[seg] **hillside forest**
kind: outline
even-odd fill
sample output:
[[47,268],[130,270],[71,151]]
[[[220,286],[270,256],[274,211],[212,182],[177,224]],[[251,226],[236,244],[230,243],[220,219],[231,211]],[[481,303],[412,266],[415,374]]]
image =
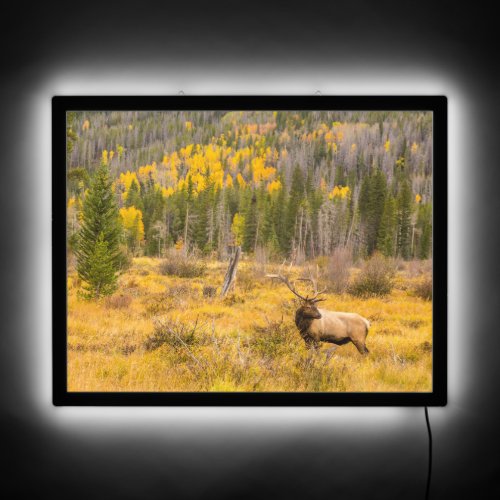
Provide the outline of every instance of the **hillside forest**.
[[108,168],[121,218],[123,244],[131,255],[161,256],[172,246],[225,259],[228,246],[238,244],[250,255],[260,248],[277,258],[291,258],[298,262],[321,255],[329,255],[337,247],[349,247],[355,256],[366,257],[377,251],[388,257],[427,259],[432,253],[432,114],[423,112],[133,112],[82,112],[68,114],[68,235],[70,248],[79,229],[82,204],[92,176],[101,164]]

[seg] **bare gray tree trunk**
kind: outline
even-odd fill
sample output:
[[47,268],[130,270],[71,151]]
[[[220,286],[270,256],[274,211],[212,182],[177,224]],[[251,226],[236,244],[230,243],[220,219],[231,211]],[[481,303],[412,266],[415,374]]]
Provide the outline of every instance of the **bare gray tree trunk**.
[[221,297],[225,297],[228,292],[234,285],[236,277],[236,273],[241,254],[241,246],[236,246],[232,255],[230,258],[229,264],[224,280],[221,293]]
[[189,205],[188,205],[186,210],[186,214],[184,232],[184,245],[183,249],[184,255],[188,256],[187,255],[188,243],[187,239],[188,235],[189,211]]

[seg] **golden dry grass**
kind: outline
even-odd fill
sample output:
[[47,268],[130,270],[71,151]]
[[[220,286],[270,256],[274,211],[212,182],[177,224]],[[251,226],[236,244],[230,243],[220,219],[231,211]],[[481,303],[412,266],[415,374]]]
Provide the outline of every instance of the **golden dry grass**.
[[266,279],[250,260],[240,263],[235,293],[224,299],[203,297],[203,285],[221,285],[226,265],[218,262],[206,262],[207,274],[201,278],[188,279],[159,275],[159,260],[143,257],[134,259],[133,266],[119,278],[119,290],[115,296],[96,302],[88,302],[77,298],[77,280],[74,272],[68,276],[68,387],[71,391],[313,391],[370,392],[426,392],[432,390],[432,303],[412,294],[412,287],[421,278],[408,271],[398,272],[395,289],[385,298],[358,299],[348,294],[327,294],[322,307],[333,310],[357,312],[370,320],[372,325],[366,342],[371,354],[363,358],[351,343],[340,347],[330,356],[325,352],[332,346],[325,343],[317,353],[307,350],[293,322],[295,303],[285,286]]

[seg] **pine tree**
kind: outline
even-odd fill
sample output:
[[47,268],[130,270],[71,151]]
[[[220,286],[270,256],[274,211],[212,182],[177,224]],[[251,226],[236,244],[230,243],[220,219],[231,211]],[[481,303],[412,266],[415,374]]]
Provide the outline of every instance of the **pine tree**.
[[432,236],[432,204],[421,204],[418,212],[417,223],[421,232],[420,239],[418,250],[418,258],[422,259],[426,259],[430,257],[431,250]]
[[273,208],[274,231],[277,238],[279,249],[282,254],[286,253],[287,241],[286,225],[287,207],[287,198],[285,189],[286,189],[283,175],[280,179],[282,187],[278,192]]
[[337,164],[335,168],[334,186],[335,185],[340,185],[344,186],[346,183],[344,174],[344,170],[341,164]]
[[385,256],[390,257],[395,256],[395,234],[397,226],[397,212],[396,201],[389,193],[385,199],[383,215],[382,216],[377,239],[377,247]]
[[78,138],[77,134],[74,132],[73,127],[75,125],[76,117],[76,112],[68,112],[66,119],[66,157],[68,165],[70,160],[74,145]]
[[387,189],[385,174],[378,168],[374,173],[364,178],[361,186],[359,198],[359,210],[363,227],[364,241],[364,249],[367,255],[371,255],[377,247],[377,241],[379,229],[384,209],[384,205]]
[[368,253],[370,256],[377,247],[377,239],[381,221],[383,214],[387,188],[386,178],[383,172],[378,168],[373,175],[373,177],[370,188],[369,205],[369,215],[368,219],[369,229]]
[[361,218],[364,220],[368,217],[370,192],[371,178],[368,174],[363,179],[361,184],[359,196],[358,206]]
[[101,296],[112,294],[116,289],[116,284],[117,276],[112,255],[109,250],[109,244],[104,238],[104,233],[101,232],[95,245],[94,250],[89,256],[86,265],[88,271],[86,280],[83,286],[85,291],[83,297],[97,299]]
[[253,252],[255,247],[257,234],[258,215],[257,204],[257,197],[255,192],[253,192],[246,209],[245,214],[245,225],[243,243],[243,250],[246,252]]
[[140,187],[137,181],[133,179],[129,189],[127,195],[125,202],[125,206],[128,207],[134,206],[136,208],[142,211],[144,210],[144,206],[141,197]]
[[143,209],[143,219],[146,243],[146,255],[157,255],[157,231],[154,226],[157,221],[164,220],[164,212],[165,202],[161,190],[155,183],[151,175],[150,175],[146,182],[140,184],[140,190]]
[[398,217],[397,242],[397,254],[405,259],[410,258],[411,250],[411,225],[412,203],[412,195],[409,182],[405,179],[402,183],[398,197],[397,203]]
[[285,238],[285,249],[288,253],[292,250],[294,242],[297,221],[297,217],[302,201],[303,201],[305,192],[304,179],[300,166],[296,164],[292,177],[292,181],[290,189],[290,194],[287,207],[285,226],[286,233]]
[[75,252],[77,257],[77,271],[86,291],[83,295],[87,298],[93,298],[112,293],[115,287],[117,274],[123,261],[123,256],[119,247],[121,232],[118,209],[116,204],[107,166],[103,162],[95,174],[83,203],[81,227],[78,234]]

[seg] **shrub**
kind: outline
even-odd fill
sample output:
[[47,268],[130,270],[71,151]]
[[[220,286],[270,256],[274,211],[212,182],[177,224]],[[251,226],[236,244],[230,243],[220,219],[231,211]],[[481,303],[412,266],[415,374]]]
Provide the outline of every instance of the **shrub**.
[[222,301],[224,305],[228,306],[232,306],[232,305],[245,303],[245,299],[240,295],[236,293],[229,293]]
[[407,263],[408,268],[407,270],[407,274],[409,278],[420,277],[424,275],[432,272],[432,262],[431,258],[426,260],[414,260]]
[[203,327],[198,323],[198,319],[194,322],[184,322],[177,319],[165,318],[156,318],[153,322],[154,326],[154,330],[146,340],[144,344],[145,349],[149,351],[155,350],[165,344],[175,348],[188,347],[198,345],[200,341],[199,335]]
[[235,281],[236,287],[239,291],[246,293],[251,292],[255,288],[256,284],[257,278],[252,270],[241,269],[238,273]]
[[145,307],[144,316],[155,316],[167,313],[169,311],[174,308],[174,306],[171,295],[167,293],[159,293],[155,294],[150,294],[142,301]]
[[364,263],[360,272],[349,287],[350,294],[361,297],[380,296],[388,295],[391,292],[394,285],[393,281],[396,271],[394,263],[391,259],[386,258],[382,254],[376,253],[369,260]]
[[217,292],[217,287],[209,285],[204,285],[203,287],[202,294],[203,292],[203,297],[208,298],[212,298],[216,296]]
[[106,308],[115,309],[123,309],[129,307],[132,301],[132,296],[121,293],[120,294],[116,294],[109,296],[105,298],[104,304]]
[[184,278],[202,277],[205,273],[205,266],[194,257],[192,256],[184,256],[178,251],[172,251],[160,264],[159,272],[164,275],[169,275]]
[[352,253],[350,249],[346,248],[336,248],[326,262],[324,270],[324,276],[329,290],[336,293],[343,293],[349,288],[350,269],[352,265]]
[[250,340],[250,346],[257,351],[261,355],[273,359],[289,349],[291,344],[297,342],[300,337],[290,323],[284,322],[283,315],[280,321],[269,320],[266,316],[266,325],[263,326],[255,325],[254,328],[255,333]]
[[433,292],[433,282],[432,277],[427,275],[416,284],[413,289],[413,294],[425,300],[432,300]]

